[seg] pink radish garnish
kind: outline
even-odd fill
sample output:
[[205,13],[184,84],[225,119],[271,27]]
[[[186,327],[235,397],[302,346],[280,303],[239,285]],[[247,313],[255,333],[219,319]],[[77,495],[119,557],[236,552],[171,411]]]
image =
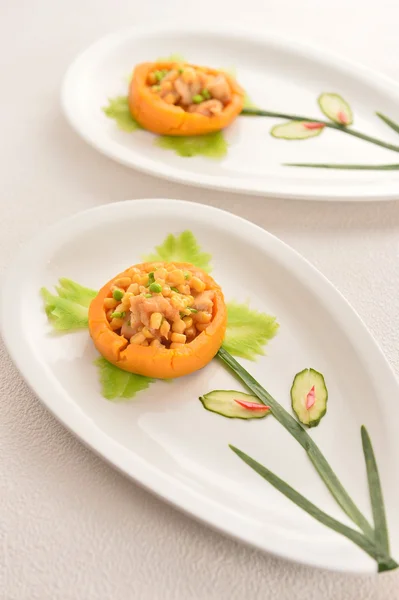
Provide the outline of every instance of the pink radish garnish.
[[337,115],[337,117],[340,123],[344,125],[346,125],[349,121],[347,116],[343,111],[339,111]]
[[244,408],[249,409],[247,410],[261,411],[265,411],[270,410],[270,406],[265,405],[238,399],[234,399],[235,402]]
[[306,129],[310,130],[321,129],[326,126],[325,125],[324,123],[314,122],[306,122],[308,123],[303,123],[303,125]]
[[306,397],[306,409],[309,410],[315,403],[315,389],[314,384]]

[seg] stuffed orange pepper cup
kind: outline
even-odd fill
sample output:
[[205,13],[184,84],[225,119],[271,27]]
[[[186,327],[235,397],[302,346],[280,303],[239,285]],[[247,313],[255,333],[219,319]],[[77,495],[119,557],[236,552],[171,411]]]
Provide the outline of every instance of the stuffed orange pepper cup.
[[123,370],[150,377],[165,379],[186,375],[204,367],[215,356],[223,341],[226,329],[227,313],[222,290],[208,274],[189,263],[155,262],[136,265],[119,274],[104,285],[89,307],[89,328],[92,339],[99,353],[110,362]]
[[132,115],[142,127],[157,134],[180,136],[199,135],[221,130],[230,125],[242,110],[244,101],[244,92],[235,79],[224,72],[206,67],[174,62],[140,63],[134,70],[129,91],[129,107]]

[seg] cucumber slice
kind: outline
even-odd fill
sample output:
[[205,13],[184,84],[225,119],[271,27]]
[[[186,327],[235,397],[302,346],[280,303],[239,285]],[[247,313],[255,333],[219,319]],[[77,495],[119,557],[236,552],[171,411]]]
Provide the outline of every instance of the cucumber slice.
[[327,407],[328,393],[324,378],[322,374],[312,368],[308,368],[296,374],[291,389],[291,395],[292,407],[299,421],[303,424],[309,427],[313,427],[317,426],[322,418],[326,413]]
[[332,121],[340,125],[347,126],[353,124],[353,114],[350,106],[340,95],[332,93],[322,93],[318,99],[318,103],[323,113]]
[[[228,418],[251,419],[256,419],[263,418],[269,414],[270,410],[255,396],[238,391],[230,390],[214,390],[199,398],[205,409]],[[245,408],[235,401],[240,399],[244,402],[259,405],[259,409],[254,408]]]
[[279,139],[294,140],[300,140],[318,136],[322,132],[325,127],[324,123],[301,121],[291,121],[274,126],[270,132],[272,136]]

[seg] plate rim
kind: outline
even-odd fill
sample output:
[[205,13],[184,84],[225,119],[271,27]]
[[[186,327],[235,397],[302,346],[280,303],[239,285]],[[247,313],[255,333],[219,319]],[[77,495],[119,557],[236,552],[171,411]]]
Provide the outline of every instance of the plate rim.
[[312,190],[312,183],[306,184],[304,191],[283,191],[276,189],[282,185],[278,183],[274,187],[258,185],[250,186],[250,179],[245,183],[242,178],[234,182],[234,187],[229,182],[229,176],[197,174],[177,167],[156,162],[156,167],[151,166],[151,161],[137,154],[133,161],[123,157],[116,142],[101,141],[102,134],[97,135],[85,130],[73,111],[73,80],[86,61],[100,52],[129,38],[178,33],[222,35],[237,39],[250,39],[258,43],[271,44],[279,48],[288,48],[307,59],[339,69],[343,73],[349,74],[385,93],[396,94],[399,102],[399,83],[386,75],[354,61],[349,60],[339,54],[285,35],[279,32],[265,30],[234,23],[219,26],[209,25],[204,26],[181,24],[177,21],[173,23],[166,22],[162,25],[134,26],[119,29],[100,38],[80,52],[72,61],[66,71],[61,86],[60,100],[63,113],[73,130],[91,147],[120,164],[151,176],[181,184],[201,188],[282,199],[325,201],[386,201],[399,200],[399,182],[385,182],[371,186],[357,182],[348,187],[345,193],[342,188],[333,189],[326,193],[320,193]]
[[[92,424],[85,413],[76,405],[61,401],[70,397],[55,378],[55,386],[47,381],[35,367],[35,355],[28,345],[20,344],[14,323],[7,316],[15,305],[10,290],[14,290],[22,266],[26,267],[26,260],[29,256],[34,263],[35,252],[44,257],[45,252],[53,252],[58,248],[54,239],[73,231],[76,224],[102,222],[92,218],[95,212],[104,218],[115,211],[124,214],[131,207],[151,213],[166,206],[172,215],[177,207],[189,211],[190,217],[195,219],[197,213],[208,213],[207,220],[223,217],[225,223],[230,221],[232,229],[246,229],[251,238],[258,242],[260,235],[264,240],[264,244],[273,254],[277,251],[296,268],[303,269],[309,286],[323,298],[333,291],[333,300],[327,308],[335,313],[339,304],[342,318],[352,323],[354,330],[350,341],[358,335],[356,341],[359,352],[373,362],[373,369],[381,371],[379,379],[384,379],[388,398],[398,393],[399,385],[394,372],[374,338],[360,317],[346,299],[328,279],[302,255],[274,235],[255,224],[232,213],[203,204],[171,199],[151,198],[106,204],[77,213],[52,225],[23,245],[5,272],[0,299],[0,323],[2,336],[10,356],[28,385],[46,407],[60,422],[89,448],[122,473],[183,512],[228,536],[286,560],[318,568],[355,573],[375,572],[363,556],[356,565],[338,564],[329,565],[324,562],[303,560],[305,553],[296,553],[286,546],[284,551],[271,547],[269,543],[258,543],[246,530],[244,517],[235,513],[233,518],[229,518],[228,509],[218,505],[208,496],[186,487],[147,462],[139,455],[123,447],[114,439],[109,438],[98,426]],[[392,408],[385,403],[381,408],[389,411],[392,423]],[[399,407],[395,410],[399,415]]]

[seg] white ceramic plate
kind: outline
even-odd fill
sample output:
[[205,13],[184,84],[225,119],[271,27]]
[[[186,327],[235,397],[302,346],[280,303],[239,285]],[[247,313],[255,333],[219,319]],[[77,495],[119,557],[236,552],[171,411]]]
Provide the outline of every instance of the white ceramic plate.
[[164,178],[195,185],[241,192],[290,198],[344,200],[399,198],[399,171],[342,171],[292,168],[281,165],[287,162],[313,162],[379,164],[398,162],[397,154],[333,130],[325,130],[319,137],[303,141],[278,140],[271,137],[268,130],[282,119],[241,117],[224,133],[230,147],[227,156],[219,162],[201,157],[184,158],[154,145],[154,135],[144,131],[129,133],[118,130],[114,121],[106,117],[102,110],[109,97],[127,94],[127,80],[135,64],[179,52],[188,61],[218,67],[235,67],[238,79],[256,104],[268,110],[322,117],[316,101],[319,94],[326,91],[343,94],[355,112],[355,128],[394,144],[399,145],[399,136],[374,116],[377,110],[398,121],[399,85],[360,66],[280,37],[230,29],[198,30],[185,26],[180,28],[129,29],[107,36],[86,50],[69,68],[62,89],[62,103],[67,118],[77,132],[96,149],[121,163]]
[[63,275],[96,289],[116,273],[137,262],[169,233],[192,229],[203,249],[213,254],[214,278],[221,284],[227,299],[250,300],[254,307],[277,316],[281,330],[267,348],[267,355],[255,362],[241,361],[288,410],[290,405],[289,390],[295,373],[310,365],[324,374],[330,395],[327,416],[311,433],[363,511],[370,514],[360,436],[361,423],[368,426],[379,462],[387,507],[393,550],[399,556],[398,421],[398,385],[384,357],[356,314],[332,285],[297,253],[268,233],[243,219],[207,206],[168,200],[141,200],[108,205],[78,214],[52,227],[25,247],[10,267],[3,282],[1,311],[2,333],[10,353],[27,382],[48,407],[79,438],[123,472],[183,510],[222,531],[279,556],[317,566],[350,571],[376,571],[373,561],[349,541],[325,528],[288,501],[238,459],[227,446],[233,444],[258,459],[332,515],[348,522],[320,481],[303,451],[273,417],[258,421],[229,420],[204,410],[197,397],[213,389],[236,389],[240,386],[216,359],[200,372],[168,384],[158,382],[129,402],[109,402],[101,396],[94,360],[97,355],[87,331],[54,335],[46,319],[38,289],[44,286],[51,288]]

